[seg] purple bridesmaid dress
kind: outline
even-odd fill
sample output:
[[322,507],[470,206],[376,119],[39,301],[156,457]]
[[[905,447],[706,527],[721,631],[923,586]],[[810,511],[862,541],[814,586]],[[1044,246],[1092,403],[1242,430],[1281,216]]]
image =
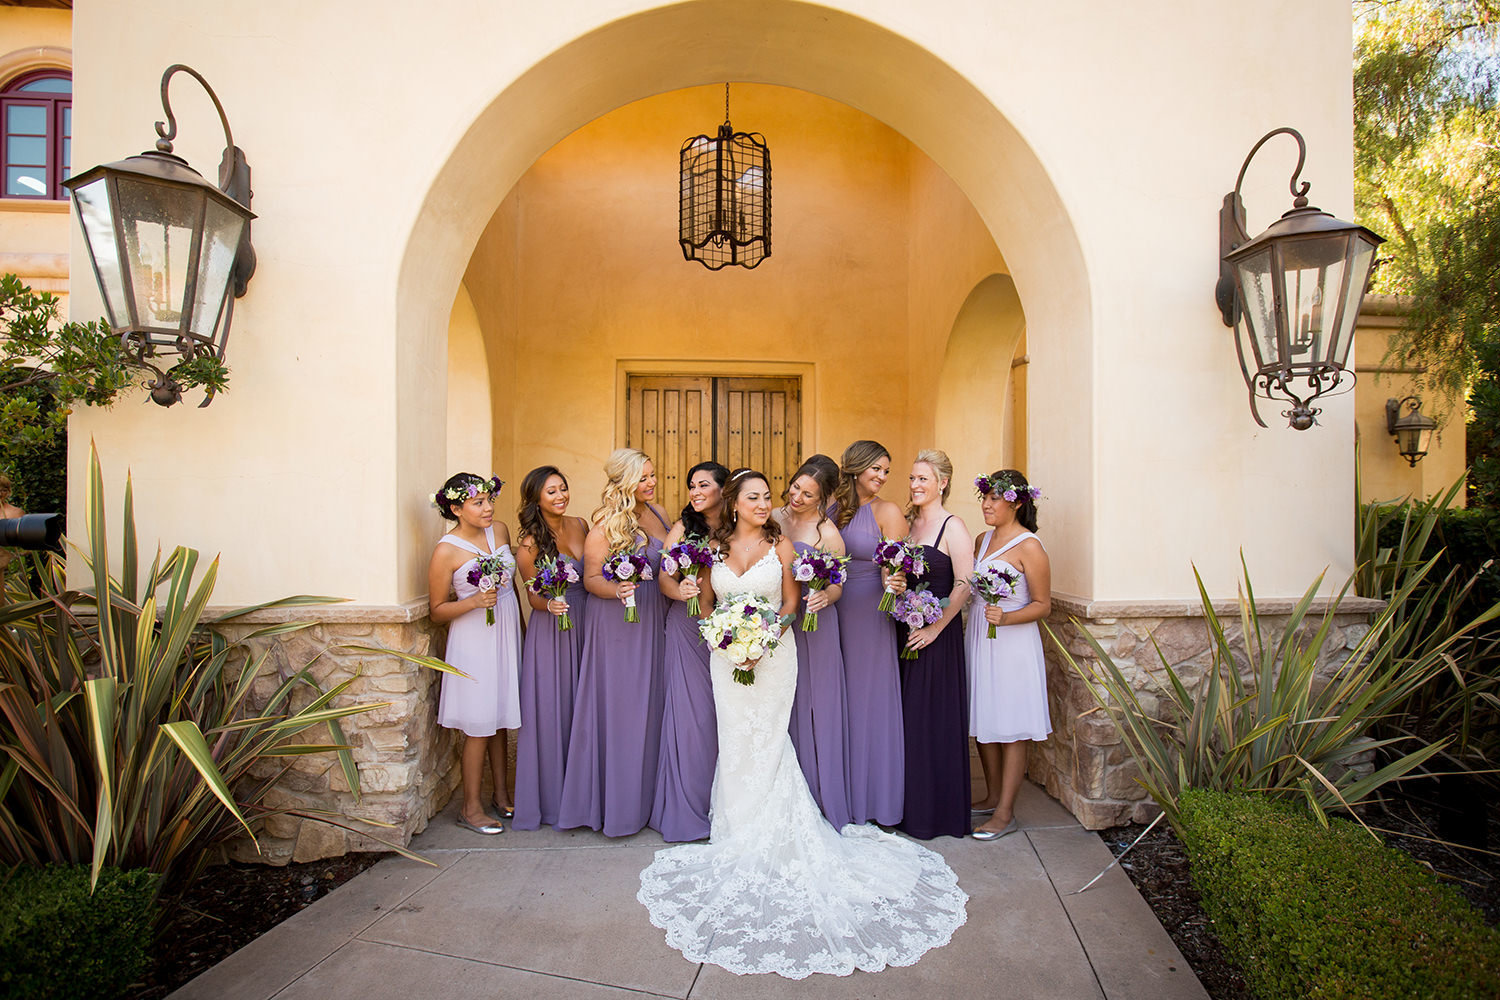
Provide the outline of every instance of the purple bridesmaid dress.
[[[611,837],[628,836],[645,828],[652,811],[664,698],[663,673],[663,625],[667,601],[654,579],[638,583],[635,593],[639,616],[638,623],[626,623],[621,601],[591,597],[586,603],[583,648],[557,828],[590,827]],[[655,574],[660,564],[661,540],[647,535],[643,551]]]
[[881,535],[869,503],[862,505],[843,533],[850,560],[847,580],[840,601],[840,644],[844,661],[848,707],[849,799],[852,822],[895,826],[902,817],[905,774],[901,699],[894,620],[877,608],[883,591],[879,570],[871,560]]
[[569,585],[565,595],[574,627],[564,632],[558,631],[558,619],[548,612],[532,610],[521,661],[520,686],[522,724],[517,736],[514,829],[532,830],[558,822],[567,754],[574,712],[574,701],[584,640],[587,592],[582,583],[583,563],[566,555],[559,556],[579,573],[580,582]]
[[665,697],[655,794],[650,823],[669,843],[706,839],[710,832],[709,811],[711,790],[718,754],[717,723],[709,670],[709,653],[695,618],[688,616],[685,602],[671,601],[665,624],[663,671],[665,679]]
[[[843,601],[820,611],[817,631],[802,632],[806,596],[793,628],[798,652],[798,677],[789,728],[798,759],[810,790],[823,813],[835,829],[841,829],[853,819],[849,803],[848,713],[844,660],[840,644],[839,609]],[[813,550],[816,546],[794,541],[798,554]]]

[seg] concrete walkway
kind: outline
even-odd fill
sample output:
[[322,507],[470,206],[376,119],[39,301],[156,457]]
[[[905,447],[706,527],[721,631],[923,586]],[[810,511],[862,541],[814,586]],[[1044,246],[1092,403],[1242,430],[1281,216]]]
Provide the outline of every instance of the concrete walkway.
[[483,838],[455,826],[456,801],[411,846],[436,866],[395,858],[386,860],[305,909],[173,994],[173,1000],[386,1000],[510,997],[543,998],[776,998],[792,995],[845,998],[1009,997],[1014,999],[1203,1000],[1208,996],[1151,911],[1118,866],[1083,894],[1070,895],[1111,862],[1110,852],[1097,835],[1083,830],[1060,805],[1028,782],[1018,805],[1021,832],[993,843],[941,838],[929,844],[945,856],[970,898],[967,921],[947,946],[930,952],[911,967],[839,977],[816,975],[799,982],[773,975],[735,976],[715,966],[690,963],[669,947],[635,898],[641,872],[663,841],[652,831],[613,841],[591,831],[509,831],[501,837]]

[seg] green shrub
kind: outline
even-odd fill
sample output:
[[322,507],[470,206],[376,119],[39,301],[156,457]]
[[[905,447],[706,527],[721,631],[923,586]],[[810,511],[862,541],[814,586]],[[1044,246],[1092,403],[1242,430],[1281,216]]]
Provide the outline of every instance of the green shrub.
[[33,1000],[116,1000],[148,967],[158,877],[142,869],[104,869],[91,896],[88,865],[49,865],[18,867],[0,887],[0,997]]
[[1417,999],[1493,997],[1500,993],[1500,937],[1454,889],[1445,886],[1400,851],[1377,842],[1356,824],[1335,818],[1326,828],[1298,808],[1259,797],[1193,790],[1181,796],[1181,834],[1190,858],[1193,881],[1225,947],[1261,1000],[1316,998],[1413,998]]

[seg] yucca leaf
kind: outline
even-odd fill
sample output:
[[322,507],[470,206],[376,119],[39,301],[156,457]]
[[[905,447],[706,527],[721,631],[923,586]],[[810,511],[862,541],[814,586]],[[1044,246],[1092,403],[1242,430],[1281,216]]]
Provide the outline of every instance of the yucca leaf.
[[255,840],[254,834],[238,808],[205,740],[197,725],[191,721],[184,720],[165,724],[160,728],[180,749],[201,777],[212,793],[239,822],[251,840]]

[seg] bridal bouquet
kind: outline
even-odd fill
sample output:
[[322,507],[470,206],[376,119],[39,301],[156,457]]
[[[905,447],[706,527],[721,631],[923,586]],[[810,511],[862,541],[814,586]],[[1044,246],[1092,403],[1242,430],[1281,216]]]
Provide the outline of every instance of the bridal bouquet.
[[[481,591],[501,589],[509,586],[516,564],[507,549],[476,558],[474,567],[467,574],[467,582]],[[485,619],[487,625],[493,626],[495,622],[494,606],[485,609]]]
[[[691,568],[695,576],[700,575],[702,569],[711,566],[714,560],[714,553],[698,538],[686,538],[663,551],[662,571],[667,574],[688,573]],[[686,611],[689,616],[697,617],[700,613],[699,596],[695,595],[687,601]]]
[[[652,569],[647,559],[636,551],[622,550],[611,555],[604,561],[601,571],[604,578],[612,582],[635,582],[652,579]],[[639,618],[634,593],[624,599],[625,607],[624,621],[628,623],[639,623]]]
[[[799,582],[807,584],[810,592],[824,589],[830,586],[843,584],[847,576],[848,556],[839,556],[822,549],[812,549],[797,556],[791,564],[794,578]],[[803,632],[818,631],[818,611],[805,613],[801,627]]]
[[[927,571],[925,553],[922,546],[909,542],[898,541],[882,537],[875,547],[872,559],[876,565],[886,570],[888,574],[902,573],[913,576],[924,576]],[[878,605],[878,610],[892,612],[895,602],[894,593],[887,587]]]
[[[580,578],[577,570],[572,564],[558,556],[544,556],[536,562],[536,575],[527,582],[527,587],[532,593],[552,599],[562,598],[569,585],[577,582]],[[559,616],[558,631],[569,631],[573,626],[569,611],[565,611]]]
[[[939,599],[928,590],[917,589],[906,591],[897,599],[889,613],[892,618],[912,630],[937,622],[942,616],[944,608],[950,603],[946,598]],[[903,646],[900,655],[900,659],[913,660],[918,656],[917,651],[909,646]]]
[[745,663],[758,660],[776,648],[780,641],[783,622],[776,607],[767,598],[756,595],[732,595],[720,599],[712,612],[700,622],[700,632],[710,649],[718,649],[734,666],[733,679],[740,684],[750,685],[755,682],[754,670],[742,668]]
[[[1002,600],[1014,596],[1016,584],[1021,580],[1019,574],[1012,570],[991,565],[975,573],[970,582],[975,592],[989,605],[999,604]],[[987,629],[987,639],[996,638],[996,625],[990,622]]]

